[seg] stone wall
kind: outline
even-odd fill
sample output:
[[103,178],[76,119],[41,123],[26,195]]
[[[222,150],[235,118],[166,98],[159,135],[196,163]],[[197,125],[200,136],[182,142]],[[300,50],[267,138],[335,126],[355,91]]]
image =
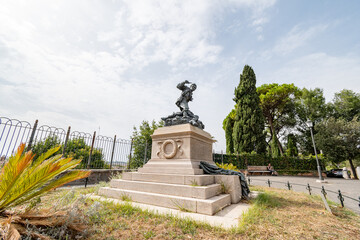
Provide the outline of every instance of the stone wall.
[[[108,182],[109,181],[111,176],[114,175],[116,175],[123,172],[125,170],[121,169],[90,169],[91,173],[89,177],[88,176],[88,180],[87,184],[96,184],[102,181]],[[84,179],[80,179],[66,184],[66,186],[85,185],[86,181],[85,177]]]

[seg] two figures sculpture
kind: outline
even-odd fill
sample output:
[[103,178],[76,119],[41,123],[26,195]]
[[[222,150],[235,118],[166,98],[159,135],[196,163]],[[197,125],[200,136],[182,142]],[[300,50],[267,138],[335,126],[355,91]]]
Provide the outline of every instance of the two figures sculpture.
[[[199,117],[189,110],[189,108],[188,103],[193,100],[192,95],[196,88],[197,87],[195,83],[192,83],[187,80],[185,80],[177,85],[177,88],[182,91],[181,96],[177,99],[176,104],[180,109],[180,112],[177,112],[170,115],[161,119],[165,122],[165,126],[169,126],[181,124],[189,123],[194,126],[201,128],[199,129],[204,129],[204,125],[199,119]],[[190,84],[190,87],[186,86]]]

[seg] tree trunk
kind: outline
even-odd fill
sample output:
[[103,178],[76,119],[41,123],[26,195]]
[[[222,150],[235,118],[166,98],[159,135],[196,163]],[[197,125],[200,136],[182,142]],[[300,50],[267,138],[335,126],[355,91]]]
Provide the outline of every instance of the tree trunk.
[[349,159],[350,166],[352,174],[353,175],[355,179],[359,179],[358,178],[353,162],[352,159]]
[[281,154],[282,157],[284,153],[284,152],[283,148],[279,140],[280,139],[277,139],[277,143]]
[[[270,130],[272,135],[276,135],[276,133],[275,129],[273,125],[273,120],[270,116],[269,121]],[[283,156],[284,152],[280,142],[277,137],[276,140],[280,153],[281,156]]]

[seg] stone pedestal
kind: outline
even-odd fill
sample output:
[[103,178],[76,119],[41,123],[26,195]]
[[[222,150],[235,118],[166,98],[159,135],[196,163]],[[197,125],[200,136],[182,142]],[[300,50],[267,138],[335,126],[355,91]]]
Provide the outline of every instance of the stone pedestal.
[[[200,129],[189,124],[180,125],[170,126],[157,129],[152,136],[152,150],[151,159],[141,168],[136,172],[123,173],[122,179],[111,180],[110,187],[101,188],[98,193],[108,197],[121,198],[130,198],[132,201],[194,212],[210,215],[212,215],[229,205],[238,201],[241,194],[241,188],[238,176],[237,181],[229,176],[222,177],[211,175],[204,175],[202,170],[199,166],[200,161],[205,161],[214,164],[212,157],[212,145],[214,141],[210,134]],[[228,192],[223,191],[224,185]]]
[[178,125],[160,128],[154,131],[152,138],[152,148],[151,159],[142,167],[137,171],[141,173],[161,173],[176,174],[199,175],[204,173],[199,167],[200,161],[205,161],[214,164],[212,157],[212,145],[214,141],[210,134],[200,129],[189,124],[181,124],[183,125]]

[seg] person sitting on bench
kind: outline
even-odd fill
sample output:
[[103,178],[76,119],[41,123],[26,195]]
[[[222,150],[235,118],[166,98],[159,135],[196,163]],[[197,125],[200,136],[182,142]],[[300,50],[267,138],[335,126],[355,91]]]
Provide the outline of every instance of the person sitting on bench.
[[272,167],[270,162],[267,167],[267,170],[270,171],[272,176],[277,176],[278,175],[276,171],[274,170],[273,165]]

